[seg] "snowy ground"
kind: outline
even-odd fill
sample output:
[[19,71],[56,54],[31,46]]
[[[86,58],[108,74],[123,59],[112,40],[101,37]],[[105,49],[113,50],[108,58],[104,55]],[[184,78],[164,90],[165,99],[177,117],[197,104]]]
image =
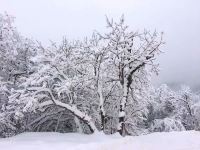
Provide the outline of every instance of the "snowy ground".
[[26,133],[10,138],[4,139],[0,139],[0,150],[200,150],[200,132],[192,131],[185,132],[181,132],[161,133],[155,133],[148,135],[141,136],[135,137],[129,137],[123,138],[117,135],[106,136],[102,134],[90,135],[70,134],[72,133],[65,134],[55,133]]

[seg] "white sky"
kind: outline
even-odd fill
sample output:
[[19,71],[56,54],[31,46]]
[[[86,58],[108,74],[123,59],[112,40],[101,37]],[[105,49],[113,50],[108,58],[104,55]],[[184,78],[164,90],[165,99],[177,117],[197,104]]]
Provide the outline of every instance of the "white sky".
[[160,65],[162,69],[159,76],[156,80],[157,83],[164,82],[183,82],[193,86],[200,85],[200,0],[0,0],[0,13],[6,12],[16,17],[16,25],[19,31],[24,35],[41,41],[45,44],[47,44],[49,40],[60,41],[64,35],[69,39],[83,38],[85,36],[90,36],[95,29],[99,31],[104,31],[106,26],[105,19],[105,15],[117,19],[123,14],[125,15],[126,22],[132,29],[136,30],[138,29],[143,30],[144,28],[152,30],[156,29],[158,31],[164,31],[165,35],[164,37],[166,44],[163,48],[164,53],[159,58]]

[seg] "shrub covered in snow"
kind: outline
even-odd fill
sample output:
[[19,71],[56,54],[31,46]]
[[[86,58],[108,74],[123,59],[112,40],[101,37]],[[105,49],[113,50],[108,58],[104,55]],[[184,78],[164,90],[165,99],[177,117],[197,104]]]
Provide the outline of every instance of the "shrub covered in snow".
[[166,118],[162,119],[158,119],[154,120],[150,126],[149,130],[151,131],[149,132],[163,132],[178,131],[184,131],[185,129],[181,122],[181,121],[171,118]]

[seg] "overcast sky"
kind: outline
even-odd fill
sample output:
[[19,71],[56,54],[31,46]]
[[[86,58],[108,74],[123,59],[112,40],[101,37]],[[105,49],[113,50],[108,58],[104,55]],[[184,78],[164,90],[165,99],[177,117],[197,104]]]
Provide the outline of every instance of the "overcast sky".
[[116,20],[123,14],[125,15],[125,19],[128,25],[134,30],[143,30],[144,28],[152,30],[163,31],[165,33],[164,37],[166,44],[162,49],[165,53],[160,56],[159,59],[161,70],[160,75],[154,80],[157,84],[165,82],[170,83],[176,82],[189,84],[194,87],[200,85],[200,0],[0,0],[0,13],[6,12],[16,17],[16,21],[15,24],[20,32],[24,35],[41,41],[45,44],[48,44],[49,40],[56,41],[60,41],[64,35],[69,39],[81,39],[86,36],[90,36],[95,29],[98,31],[104,31],[106,25],[105,20],[105,15]]

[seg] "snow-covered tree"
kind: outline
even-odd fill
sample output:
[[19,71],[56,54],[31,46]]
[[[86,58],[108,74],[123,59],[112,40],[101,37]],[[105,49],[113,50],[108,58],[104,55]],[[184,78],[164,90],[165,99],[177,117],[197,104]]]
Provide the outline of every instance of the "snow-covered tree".
[[[81,66],[80,71],[84,72],[84,76],[83,76],[87,81],[83,84],[87,84],[86,88],[87,88],[89,87],[88,91],[89,89],[94,95],[94,97],[95,101],[99,103],[98,106],[100,118],[100,130],[104,131],[105,113],[104,105],[105,97],[105,73],[106,64],[105,66],[106,54],[106,44],[100,38],[95,32],[90,40],[86,39],[82,44],[81,43],[80,50],[81,48],[78,61]],[[88,85],[89,83],[90,85],[90,87]]]
[[119,115],[119,121],[118,130],[121,135],[125,135],[125,128],[126,106],[130,92],[131,87],[134,86],[135,89],[139,89],[144,86],[148,83],[148,77],[151,72],[157,72],[157,66],[154,62],[156,55],[160,53],[160,47],[163,43],[162,38],[162,34],[160,35],[155,32],[152,34],[147,31],[141,33],[137,32],[129,31],[127,26],[124,23],[124,17],[122,17],[119,23],[115,23],[107,19],[108,28],[110,29],[110,32],[101,37],[104,39],[106,39],[109,41],[107,49],[108,49],[109,65],[112,70],[110,73],[113,81],[117,81],[121,84],[122,94],[123,95],[120,102]]
[[146,123],[148,127],[150,132],[159,132],[180,131],[185,130],[184,126],[182,124],[181,120],[178,116],[177,114],[178,106],[177,100],[178,98],[178,94],[174,91],[169,88],[165,83],[158,88],[153,91],[153,99],[148,107],[149,111],[147,121],[147,123]]
[[[91,132],[97,131],[92,119],[84,110],[84,101],[88,101],[85,96],[87,91],[84,90],[85,84],[83,84],[85,79],[81,77],[85,74],[81,70],[80,72],[76,54],[77,56],[76,46],[72,47],[71,48],[71,44],[63,43],[67,45],[58,48],[54,45],[48,49],[41,49],[37,56],[33,59],[34,63],[38,64],[35,69],[36,70],[22,85],[21,89],[16,91],[9,97],[11,102],[18,102],[21,104],[23,104],[21,110],[25,111],[30,111],[43,110],[52,105],[58,106],[67,110],[75,116],[82,121],[87,124]],[[82,100],[81,108],[78,108],[76,101],[80,100],[81,98]]]
[[196,118],[194,113],[195,113],[194,107],[195,103],[194,98],[195,98],[195,94],[191,91],[190,87],[189,87],[185,85],[183,85],[182,87],[181,85],[181,90],[178,92],[179,96],[177,100],[178,100],[179,109],[178,114],[180,115],[182,122],[186,129],[187,130],[194,130],[198,124],[198,122]]
[[2,119],[3,117],[5,118],[0,120],[5,120],[5,122],[7,122],[8,127],[12,127],[8,129],[14,130],[13,126],[15,125],[15,129],[17,129],[17,124],[12,112],[7,110],[8,104],[8,97],[10,96],[12,89],[17,89],[20,83],[32,73],[32,68],[33,64],[30,58],[35,55],[35,51],[36,49],[35,45],[33,41],[24,37],[20,35],[16,28],[13,26],[14,19],[13,17],[6,14],[0,14],[0,105],[1,109],[0,113]]
[[21,36],[13,25],[14,19],[13,17],[6,14],[4,15],[0,14],[0,67],[0,76],[4,78],[5,81],[12,81],[15,85],[17,81],[19,83],[18,78],[22,76],[25,76],[31,73],[31,64],[30,57],[34,55],[35,53],[35,46],[33,42],[32,41]]

